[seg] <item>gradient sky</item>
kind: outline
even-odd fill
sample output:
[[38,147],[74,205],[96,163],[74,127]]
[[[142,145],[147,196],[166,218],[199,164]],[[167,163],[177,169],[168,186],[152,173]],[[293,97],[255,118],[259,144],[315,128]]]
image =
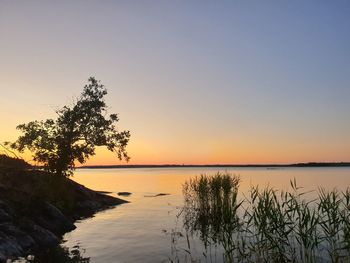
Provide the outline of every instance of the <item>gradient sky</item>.
[[[132,164],[161,163],[285,163],[319,161],[350,161],[350,1],[301,0],[297,1],[160,1],[0,1],[0,141],[14,140],[18,134],[15,127],[20,123],[54,117],[54,110],[72,101],[81,91],[89,76],[95,76],[108,88],[107,102],[111,112],[120,113],[120,129],[129,129],[132,135],[128,149]],[[103,148],[87,164],[119,164],[118,160]]]

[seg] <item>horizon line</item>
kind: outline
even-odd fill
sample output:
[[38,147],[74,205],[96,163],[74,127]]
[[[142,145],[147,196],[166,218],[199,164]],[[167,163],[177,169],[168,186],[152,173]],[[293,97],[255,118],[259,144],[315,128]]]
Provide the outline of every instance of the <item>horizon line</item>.
[[342,162],[309,162],[291,163],[277,164],[273,163],[257,164],[222,164],[218,163],[214,164],[114,164],[92,165],[84,165],[76,167],[77,169],[100,168],[155,168],[160,167],[158,168],[167,167],[333,167],[341,167],[350,166],[350,161]]

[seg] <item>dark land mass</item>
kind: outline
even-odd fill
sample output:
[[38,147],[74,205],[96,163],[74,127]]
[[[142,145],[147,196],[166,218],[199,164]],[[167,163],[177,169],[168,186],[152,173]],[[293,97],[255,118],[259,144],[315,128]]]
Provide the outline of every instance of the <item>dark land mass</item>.
[[55,176],[46,172],[35,170],[31,170],[29,165],[21,160],[7,157],[0,155],[0,262],[6,262],[6,260],[33,253],[37,250],[43,250],[43,248],[55,247],[59,244],[63,235],[67,232],[75,229],[74,222],[79,219],[90,217],[98,211],[120,204],[125,203],[126,201],[91,190],[67,178]]
[[175,164],[153,165],[98,165],[82,166],[77,169],[104,169],[125,168],[192,168],[190,167],[197,168],[205,167],[232,168],[273,168],[277,168],[300,167],[350,167],[350,162],[310,162],[306,163],[284,164],[220,164],[198,165],[179,165]]

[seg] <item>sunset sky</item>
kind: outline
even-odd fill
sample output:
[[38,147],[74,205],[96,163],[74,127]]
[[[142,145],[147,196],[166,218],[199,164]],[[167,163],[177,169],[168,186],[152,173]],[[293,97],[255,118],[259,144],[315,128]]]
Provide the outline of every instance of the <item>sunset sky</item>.
[[[107,86],[108,92],[106,101],[111,113],[119,113],[121,129],[131,130],[131,139],[128,148],[132,164],[290,163],[316,161],[350,161],[350,0],[324,1],[319,0],[277,1],[164,1],[141,0],[137,1],[0,1],[0,142],[16,139],[19,134],[14,127],[21,123],[55,117],[55,109],[69,103],[80,94],[89,76],[94,76]],[[89,160],[87,164],[124,164],[104,149],[99,149],[96,156]]]

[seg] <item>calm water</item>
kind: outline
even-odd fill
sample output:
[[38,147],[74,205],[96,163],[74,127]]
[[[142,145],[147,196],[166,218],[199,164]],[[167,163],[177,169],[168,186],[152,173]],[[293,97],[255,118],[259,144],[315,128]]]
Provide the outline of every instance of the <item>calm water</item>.
[[[226,171],[240,175],[242,180],[239,192],[246,193],[250,185],[272,186],[279,189],[289,189],[289,183],[291,179],[296,178],[298,185],[303,186],[307,190],[317,189],[319,187],[344,189],[350,185],[350,168],[287,168],[277,169],[255,168],[237,168],[231,169],[209,168],[158,168],[154,169],[87,169],[77,170],[73,179],[78,182],[92,189],[112,192],[115,197],[118,191],[132,192],[131,196],[123,198],[131,202],[99,213],[94,217],[77,223],[77,229],[65,235],[63,245],[72,250],[78,246],[83,257],[90,258],[90,262],[168,262],[172,255],[171,231],[178,230],[176,217],[183,203],[182,196],[182,184],[190,178],[204,173],[211,174],[221,171]],[[178,249],[185,248],[185,237],[179,238]],[[191,242],[198,247],[199,253],[202,247],[194,238]],[[159,193],[169,193],[170,195],[154,197],[149,197]]]

